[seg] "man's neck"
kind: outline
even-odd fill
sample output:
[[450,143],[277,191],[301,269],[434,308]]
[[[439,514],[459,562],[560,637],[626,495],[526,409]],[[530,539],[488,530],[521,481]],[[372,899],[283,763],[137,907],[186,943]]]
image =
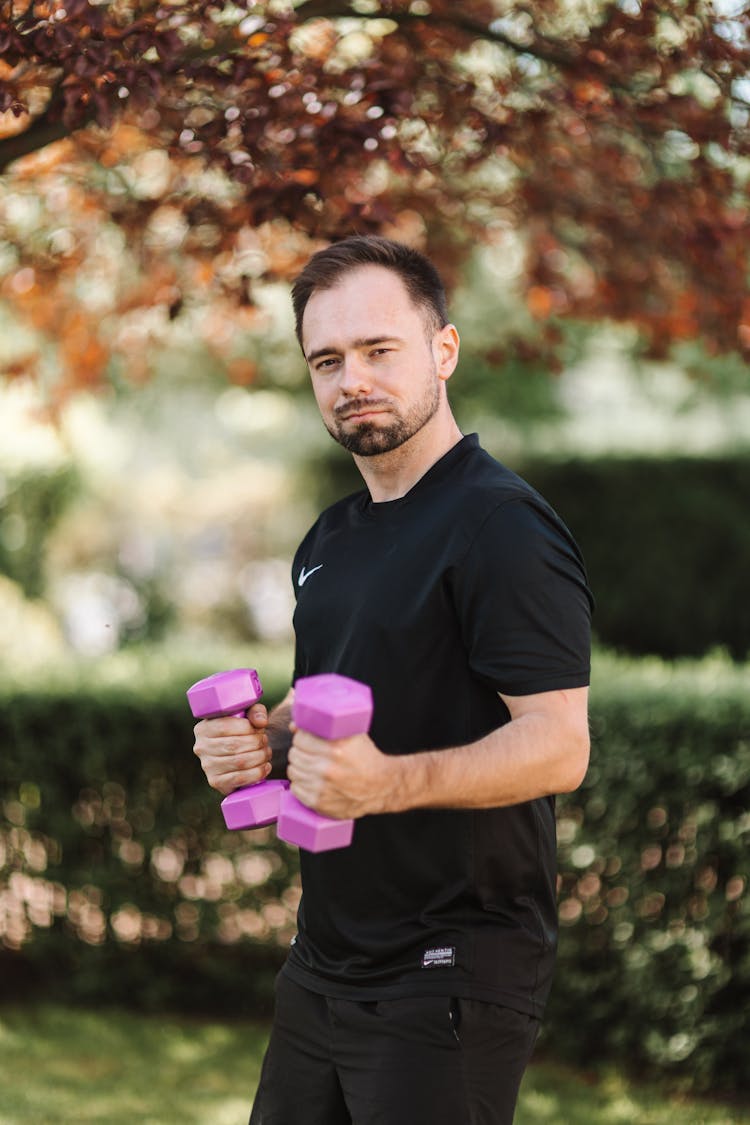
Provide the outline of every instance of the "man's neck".
[[400,499],[410,491],[414,486],[463,436],[451,413],[442,417],[438,415],[400,447],[390,452],[367,457],[354,455],[354,459],[375,504]]

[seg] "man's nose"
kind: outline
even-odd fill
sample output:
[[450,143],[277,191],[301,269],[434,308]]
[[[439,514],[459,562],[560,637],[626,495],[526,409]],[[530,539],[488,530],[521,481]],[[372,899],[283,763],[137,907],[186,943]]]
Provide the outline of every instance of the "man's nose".
[[372,386],[371,378],[366,361],[357,354],[345,355],[340,371],[339,388],[343,393],[352,396],[357,396],[370,393]]

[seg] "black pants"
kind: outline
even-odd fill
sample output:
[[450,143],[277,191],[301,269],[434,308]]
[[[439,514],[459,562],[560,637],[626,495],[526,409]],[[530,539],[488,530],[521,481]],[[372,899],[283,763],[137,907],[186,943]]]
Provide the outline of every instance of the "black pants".
[[300,987],[282,973],[277,981],[275,1018],[249,1125],[511,1125],[520,1082],[532,1052],[539,1025],[537,1019],[497,1005],[471,1000],[436,997],[364,1002],[327,998]]

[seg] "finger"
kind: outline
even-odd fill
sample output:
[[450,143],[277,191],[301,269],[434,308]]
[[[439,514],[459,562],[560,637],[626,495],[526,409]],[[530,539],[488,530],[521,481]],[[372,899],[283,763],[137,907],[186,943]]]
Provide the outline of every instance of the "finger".
[[295,742],[290,747],[287,758],[287,768],[295,773],[297,777],[310,775],[320,769],[320,759],[313,754],[306,751],[305,748],[300,746]]
[[269,743],[265,732],[260,732],[256,734],[235,738],[227,738],[214,741],[211,745],[212,752],[228,755],[237,755],[261,752],[270,757]]
[[270,763],[260,768],[249,770],[239,770],[226,773],[207,776],[210,785],[226,795],[237,789],[258,784],[266,779],[270,771]]
[[271,762],[266,756],[250,755],[239,755],[230,757],[205,756],[201,758],[201,766],[209,782],[213,787],[228,792],[242,785],[254,784],[265,779],[271,771]]
[[289,753],[287,767],[287,777],[293,786],[302,787],[317,799],[323,789],[331,783],[331,763],[319,755],[306,753],[298,749],[292,748]]
[[271,769],[271,765],[268,761],[249,765],[236,763],[235,768],[224,771],[220,776],[223,782],[230,784],[232,789],[243,785],[255,784],[267,777]]
[[213,752],[206,756],[206,760],[225,770],[241,769],[240,770],[250,769],[265,765],[271,761],[271,754],[268,746],[256,747],[243,746],[237,750],[222,754]]
[[193,726],[196,737],[213,739],[252,733],[252,727],[248,719],[240,716],[223,716],[215,718],[202,720]]
[[212,768],[220,763],[226,768],[227,766],[244,768],[271,761],[272,753],[266,734],[262,732],[255,736],[248,736],[238,739],[196,739],[193,749],[205,768]]
[[290,748],[287,761],[287,778],[293,786],[307,784],[316,776],[314,763],[311,759],[307,758],[294,747]]
[[321,738],[307,731],[295,727],[292,744],[305,754],[313,754],[321,756],[327,755],[330,751],[333,744],[327,740]]
[[232,745],[224,746],[215,742],[209,745],[198,743],[194,746],[194,753],[198,757],[205,772],[211,770],[225,772],[229,770],[253,768],[271,761],[271,751],[267,744],[259,745],[248,744],[244,742],[238,746]]
[[290,790],[297,799],[309,808],[318,811],[318,802],[320,795],[320,787],[312,782],[308,779],[302,780],[298,779],[292,780],[290,777]]

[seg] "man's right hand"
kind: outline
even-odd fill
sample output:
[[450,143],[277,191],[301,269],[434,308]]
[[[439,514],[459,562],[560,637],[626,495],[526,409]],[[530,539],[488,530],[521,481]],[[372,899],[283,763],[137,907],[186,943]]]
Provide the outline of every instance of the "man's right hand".
[[249,710],[246,718],[228,716],[202,720],[194,726],[195,735],[194,752],[198,757],[210,786],[225,796],[239,788],[265,780],[271,770],[271,751],[266,730],[268,723],[267,709],[263,703],[256,703]]

